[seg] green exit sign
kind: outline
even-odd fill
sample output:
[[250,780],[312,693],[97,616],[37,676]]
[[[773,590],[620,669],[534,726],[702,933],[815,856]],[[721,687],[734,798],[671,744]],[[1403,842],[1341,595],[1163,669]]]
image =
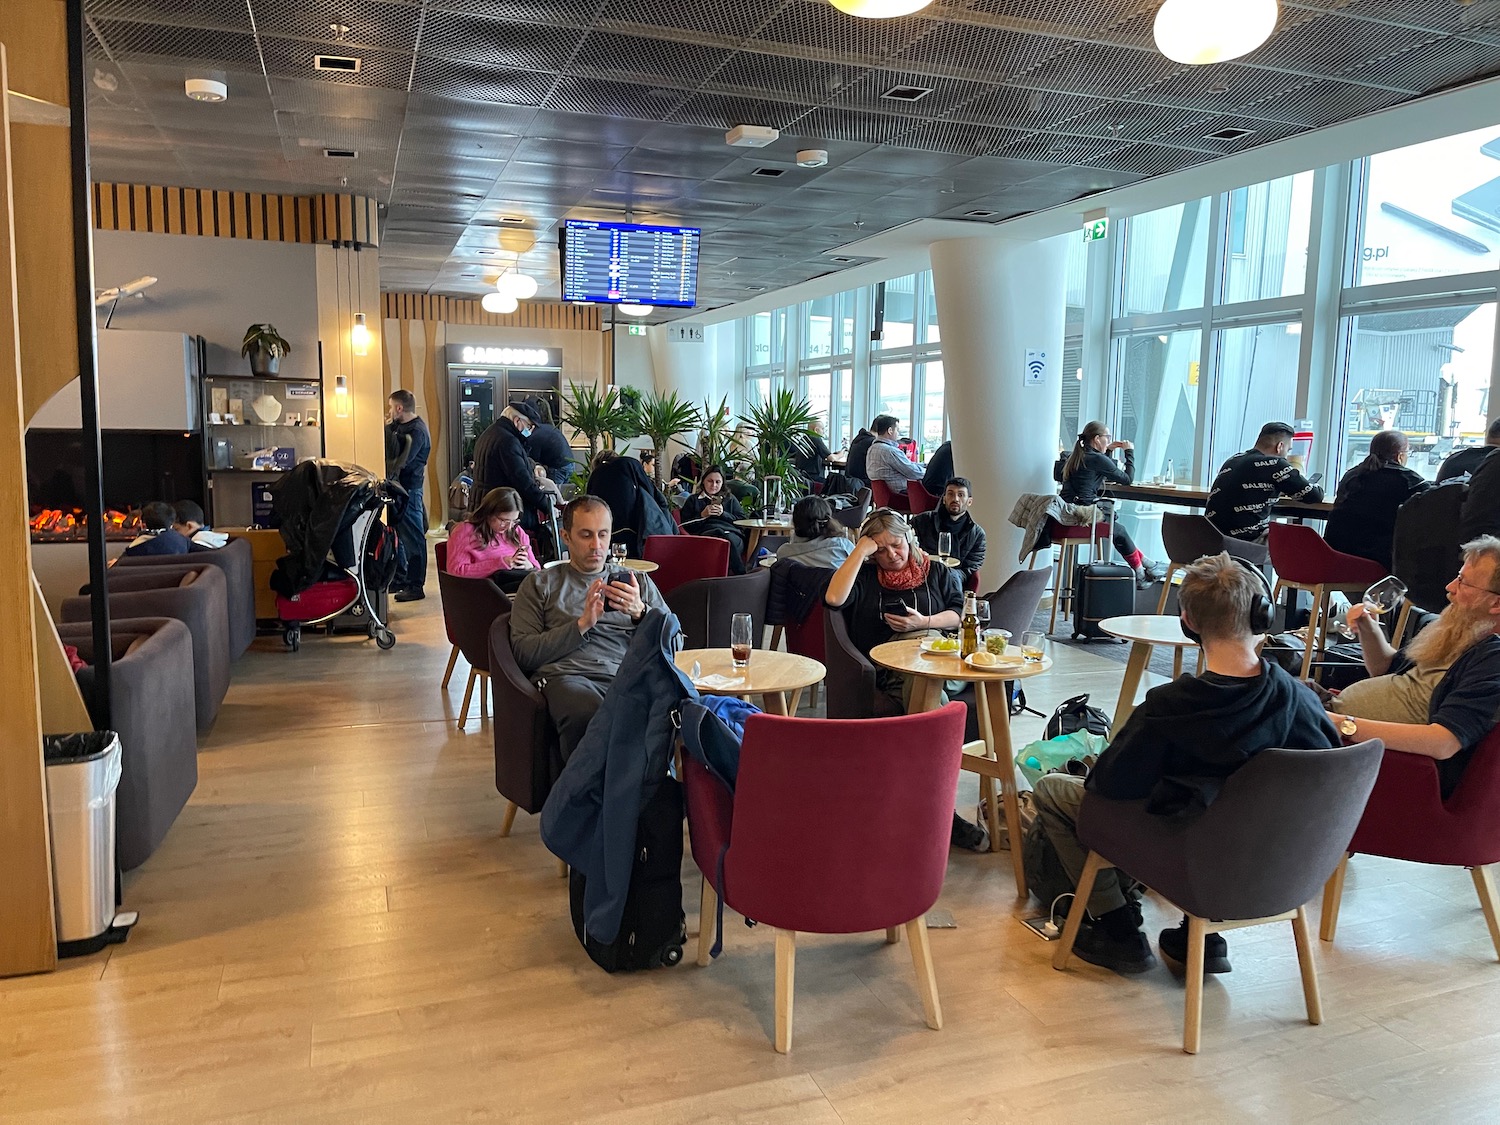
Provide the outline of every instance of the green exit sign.
[[647,333],[644,325],[636,324],[627,325],[627,334],[633,336],[643,336]]
[[1109,226],[1109,221],[1107,217],[1084,223],[1083,228],[1084,242],[1092,242],[1102,240],[1108,236]]

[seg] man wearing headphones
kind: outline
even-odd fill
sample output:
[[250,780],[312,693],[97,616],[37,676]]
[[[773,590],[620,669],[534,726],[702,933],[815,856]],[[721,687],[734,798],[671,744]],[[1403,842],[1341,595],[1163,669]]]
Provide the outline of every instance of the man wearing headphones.
[[[1075,887],[1088,854],[1077,838],[1076,821],[1085,790],[1107,799],[1145,802],[1145,812],[1167,818],[1197,817],[1216,798],[1228,776],[1262,750],[1270,748],[1318,749],[1339,746],[1339,735],[1314,692],[1278,666],[1259,657],[1255,644],[1270,626],[1271,602],[1263,575],[1223,552],[1199,559],[1186,570],[1179,597],[1182,628],[1203,647],[1207,670],[1200,676],[1185,675],[1151,690],[1094,767],[1087,780],[1064,774],[1047,774],[1035,785],[1035,803],[1045,836]],[[1083,959],[1124,974],[1144,972],[1155,961],[1142,925],[1140,905],[1113,868],[1100,871],[1088,903],[1089,916],[1079,934],[1075,951]],[[1186,918],[1178,927],[1161,931],[1158,941],[1163,955],[1180,964],[1186,964]],[[1221,973],[1231,971],[1222,935],[1208,935],[1204,971]]]

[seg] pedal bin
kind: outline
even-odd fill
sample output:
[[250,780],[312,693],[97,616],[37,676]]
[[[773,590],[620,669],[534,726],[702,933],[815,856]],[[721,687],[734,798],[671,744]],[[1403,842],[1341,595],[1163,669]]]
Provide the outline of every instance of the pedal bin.
[[121,775],[121,744],[115,731],[99,731],[44,738],[44,756],[48,814],[51,837],[55,911],[59,946],[93,941],[110,929],[116,914],[116,862],[115,843],[116,791]]

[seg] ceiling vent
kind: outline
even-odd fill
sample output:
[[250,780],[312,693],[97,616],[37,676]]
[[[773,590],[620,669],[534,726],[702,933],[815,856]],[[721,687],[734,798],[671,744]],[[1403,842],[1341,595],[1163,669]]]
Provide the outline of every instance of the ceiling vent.
[[325,157],[336,159],[354,159],[358,157],[358,150],[346,149],[325,148],[323,151]]
[[999,212],[993,210],[981,209],[976,209],[965,212],[963,217],[967,218],[987,220],[998,217]]
[[1204,140],[1225,142],[1239,140],[1254,134],[1256,130],[1238,127],[1230,127],[1205,135]]
[[500,223],[506,225],[523,226],[527,220],[522,216],[505,215],[499,218]]
[[842,263],[851,263],[856,259],[846,256],[831,256],[829,260],[833,262]]
[[362,62],[361,58],[353,57],[319,54],[314,56],[313,65],[316,70],[333,71],[339,71],[349,73],[356,73],[361,70]]
[[933,92],[931,88],[907,85],[903,85],[890,88],[879,96],[883,99],[911,103],[916,102]]
[[748,285],[744,288],[750,292],[762,292],[766,291],[767,286],[755,285]]
[[753,170],[751,174],[752,176],[768,178],[776,178],[784,175],[785,169],[770,167],[761,167]]

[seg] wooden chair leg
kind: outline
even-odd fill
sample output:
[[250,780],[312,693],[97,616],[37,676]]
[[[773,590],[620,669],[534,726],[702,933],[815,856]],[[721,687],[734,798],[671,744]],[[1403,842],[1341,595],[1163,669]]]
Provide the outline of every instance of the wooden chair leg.
[[1323,1018],[1319,986],[1312,950],[1305,906],[1299,906],[1291,923],[1294,932],[1308,1018],[1308,1022],[1313,1025],[1321,1025]]
[[886,944],[898,944],[900,939],[900,927],[886,927]]
[[935,1030],[939,1030],[944,1026],[934,969],[931,957],[929,938],[925,915],[907,923],[905,927],[921,994],[927,1026]]
[[477,670],[471,669],[469,673],[458,722],[458,727],[461,732],[466,725],[467,717],[475,683],[478,676]]
[[784,626],[780,625],[773,626],[769,648],[774,651],[780,649],[784,633]]
[[775,1051],[782,1054],[789,1053],[792,1037],[795,968],[795,931],[777,929],[776,934],[775,959]]
[[1163,586],[1156,611],[1158,615],[1164,614],[1172,587],[1172,580],[1174,573],[1180,568],[1176,562],[1169,562],[1163,582]]
[[1205,920],[1189,914],[1186,975],[1186,989],[1183,1048],[1185,1053],[1198,1054],[1201,1035],[1201,1021],[1206,929]]
[[479,706],[481,723],[489,717],[490,680],[488,672],[480,672],[478,681],[479,691]]
[[1099,871],[1110,865],[1098,853],[1090,851],[1075,891],[1074,899],[1053,959],[1053,967],[1058,970],[1065,970],[1071,957],[1072,951],[1082,920],[1087,908],[1087,902]]
[[1325,885],[1320,922],[1320,937],[1322,941],[1332,943],[1335,937],[1348,863],[1350,856],[1345,854]]
[[717,894],[706,876],[701,878],[700,909],[700,924],[697,955],[697,964],[702,967],[708,966],[711,961],[710,953],[713,943],[717,905]]
[[458,645],[454,644],[451,649],[441,684],[442,689],[447,688],[451,679],[460,651]]
[[1500,958],[1500,918],[1497,914],[1496,889],[1494,879],[1494,865],[1471,868],[1471,874],[1498,958]]
[[1323,613],[1324,588],[1320,585],[1311,588],[1312,606],[1306,633],[1305,649],[1300,678],[1306,680],[1309,676]]
[[518,806],[516,802],[512,801],[508,801],[500,833],[501,838],[508,838],[511,833],[514,821],[518,811]]

